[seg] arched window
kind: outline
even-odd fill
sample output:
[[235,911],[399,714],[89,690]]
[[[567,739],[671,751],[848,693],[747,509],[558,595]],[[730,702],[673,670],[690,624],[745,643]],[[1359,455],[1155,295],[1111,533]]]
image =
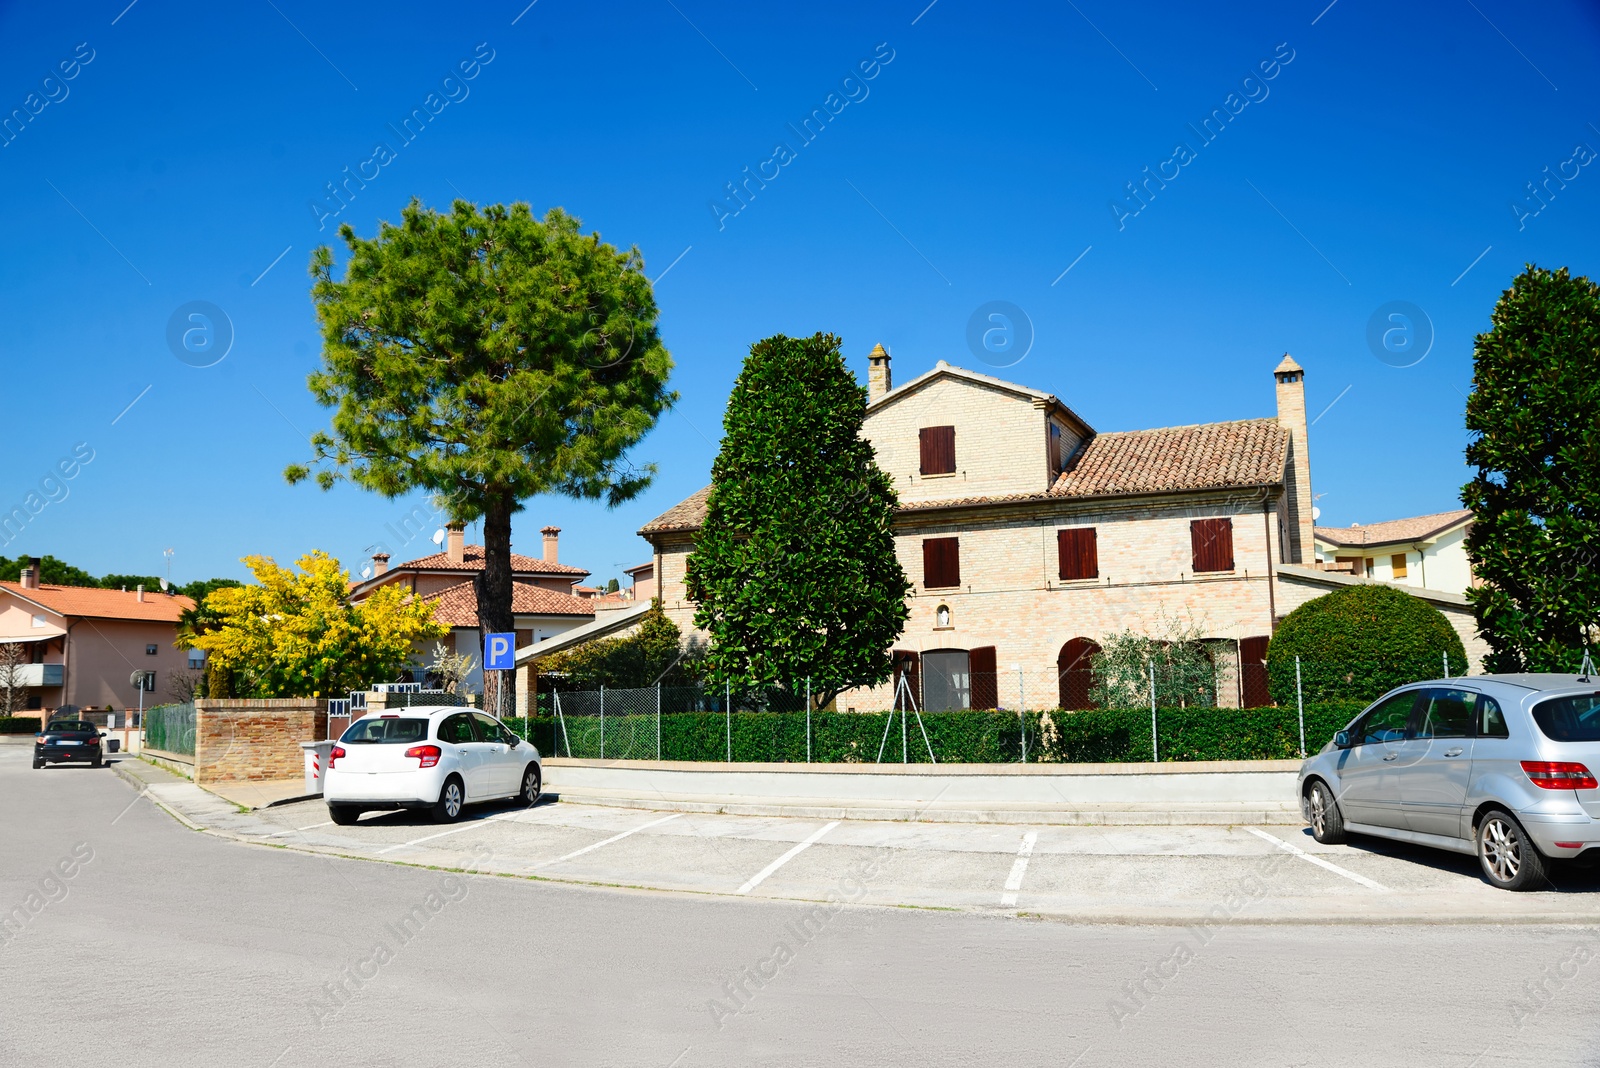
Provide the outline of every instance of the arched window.
[[1101,650],[1098,644],[1087,638],[1077,637],[1063,644],[1058,657],[1059,705],[1062,709],[1073,710],[1088,709],[1094,707],[1089,695],[1092,683],[1091,661]]

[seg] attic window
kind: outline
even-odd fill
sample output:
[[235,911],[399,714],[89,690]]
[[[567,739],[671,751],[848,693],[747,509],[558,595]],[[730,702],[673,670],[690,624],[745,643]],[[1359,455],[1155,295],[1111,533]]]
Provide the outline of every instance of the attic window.
[[41,614],[32,614],[31,625],[35,628],[42,628],[47,626],[47,620],[45,615]]
[[922,428],[919,433],[920,441],[920,474],[925,475],[935,475],[952,474],[956,472],[955,452],[955,429],[953,425]]

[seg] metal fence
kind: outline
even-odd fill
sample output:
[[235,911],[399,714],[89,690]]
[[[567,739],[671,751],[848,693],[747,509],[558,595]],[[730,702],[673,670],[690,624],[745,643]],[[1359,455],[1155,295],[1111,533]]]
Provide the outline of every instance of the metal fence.
[[144,748],[184,755],[193,756],[195,751],[196,716],[194,703],[160,705],[144,711]]
[[1398,664],[1287,662],[1269,672],[1265,663],[1131,664],[1117,677],[1074,665],[1058,671],[943,672],[931,656],[879,687],[849,691],[820,709],[809,684],[741,692],[730,687],[686,686],[539,693],[532,717],[509,720],[514,729],[551,756],[614,760],[933,762],[1024,762],[1290,758],[1318,749],[1366,703],[1398,684],[1460,675],[1466,666],[1443,656],[1430,674],[1431,656]]

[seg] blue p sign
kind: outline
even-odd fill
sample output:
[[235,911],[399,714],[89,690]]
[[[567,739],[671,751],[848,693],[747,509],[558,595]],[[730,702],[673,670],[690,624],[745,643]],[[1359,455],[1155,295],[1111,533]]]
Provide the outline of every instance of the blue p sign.
[[513,670],[515,666],[515,635],[511,633],[489,633],[485,637],[484,667],[489,670]]

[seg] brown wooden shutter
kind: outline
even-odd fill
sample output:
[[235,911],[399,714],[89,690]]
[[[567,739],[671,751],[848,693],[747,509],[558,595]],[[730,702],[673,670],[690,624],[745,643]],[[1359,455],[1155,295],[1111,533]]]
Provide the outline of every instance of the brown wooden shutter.
[[1242,706],[1248,708],[1269,706],[1271,702],[1265,658],[1270,639],[1266,636],[1253,636],[1240,639],[1240,651],[1242,686]]
[[920,471],[924,475],[950,474],[956,472],[955,455],[955,426],[924,427],[919,431],[920,445]]
[[969,707],[973,709],[990,710],[998,708],[998,688],[996,648],[992,646],[973,648],[969,653],[970,687]]
[[1098,578],[1097,537],[1096,528],[1074,528],[1058,530],[1058,558],[1060,579],[1066,581]]
[[924,561],[924,586],[929,589],[956,587],[960,586],[959,539],[955,537],[925,539],[923,543]]
[[1193,557],[1193,569],[1195,573],[1229,571],[1234,570],[1231,518],[1192,520],[1191,533]]
[[904,677],[915,706],[920,709],[922,701],[920,673],[920,656],[916,651],[894,650],[892,656],[894,675],[895,696],[891,707],[897,710],[904,708],[904,699],[900,692],[900,679]]

